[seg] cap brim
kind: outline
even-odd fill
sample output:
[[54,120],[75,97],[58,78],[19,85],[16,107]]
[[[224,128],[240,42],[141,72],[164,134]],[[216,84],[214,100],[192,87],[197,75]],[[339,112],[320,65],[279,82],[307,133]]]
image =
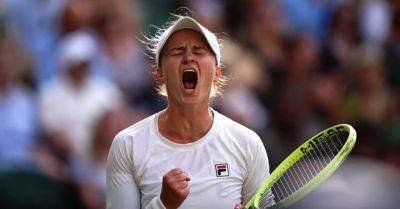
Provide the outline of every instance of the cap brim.
[[182,17],[176,22],[161,35],[156,51],[156,58],[157,66],[159,66],[160,62],[159,57],[160,59],[162,49],[169,38],[173,33],[179,30],[186,29],[192,29],[201,33],[206,40],[210,47],[216,57],[216,61],[218,66],[220,65],[220,54],[219,45],[217,39],[214,34],[204,27],[199,23],[193,19],[189,17]]

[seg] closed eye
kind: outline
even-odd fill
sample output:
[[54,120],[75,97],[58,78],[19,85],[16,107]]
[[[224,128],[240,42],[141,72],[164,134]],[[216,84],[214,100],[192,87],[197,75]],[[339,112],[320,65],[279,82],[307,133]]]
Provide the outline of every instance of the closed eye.
[[203,47],[194,46],[193,48],[193,52],[197,54],[202,54],[207,52],[207,49]]
[[174,55],[179,55],[183,53],[185,49],[183,48],[185,47],[175,47],[177,48],[173,48],[169,50],[169,54]]

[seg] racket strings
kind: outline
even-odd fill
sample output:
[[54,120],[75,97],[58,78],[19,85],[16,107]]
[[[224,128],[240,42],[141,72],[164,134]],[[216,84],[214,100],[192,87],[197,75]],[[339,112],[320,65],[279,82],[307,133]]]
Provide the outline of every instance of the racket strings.
[[326,137],[317,144],[314,144],[313,149],[309,150],[306,154],[291,166],[273,185],[267,195],[262,198],[260,204],[261,208],[275,208],[279,206],[279,202],[297,191],[309,182],[330,163],[342,148],[346,141],[349,133],[347,132],[339,132],[323,136]]
[[275,198],[271,190],[269,190],[266,196],[262,199],[260,204],[262,207],[263,208],[275,208],[277,205],[275,201]]

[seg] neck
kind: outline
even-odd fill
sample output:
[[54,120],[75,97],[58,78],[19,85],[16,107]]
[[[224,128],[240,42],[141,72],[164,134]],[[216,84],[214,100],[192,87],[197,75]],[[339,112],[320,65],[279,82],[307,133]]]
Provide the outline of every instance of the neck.
[[208,105],[201,107],[181,107],[173,106],[169,105],[165,111],[160,114],[158,121],[159,132],[165,137],[170,140],[174,142],[183,144],[192,142],[196,141],[205,135],[210,129],[212,125],[213,121],[213,114]]

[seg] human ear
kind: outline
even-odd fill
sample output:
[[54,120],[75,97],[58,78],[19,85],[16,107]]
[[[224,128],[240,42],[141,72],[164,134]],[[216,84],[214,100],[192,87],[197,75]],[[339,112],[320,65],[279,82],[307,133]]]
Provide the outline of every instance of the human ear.
[[164,75],[162,69],[158,67],[158,68],[155,69],[154,74],[153,74],[155,78],[158,83],[164,83],[165,76]]
[[158,68],[156,70],[156,75],[157,79],[161,80],[162,79],[164,75],[163,74],[162,69]]
[[222,72],[222,71],[221,67],[216,67],[215,74],[216,78],[217,77],[221,76]]

